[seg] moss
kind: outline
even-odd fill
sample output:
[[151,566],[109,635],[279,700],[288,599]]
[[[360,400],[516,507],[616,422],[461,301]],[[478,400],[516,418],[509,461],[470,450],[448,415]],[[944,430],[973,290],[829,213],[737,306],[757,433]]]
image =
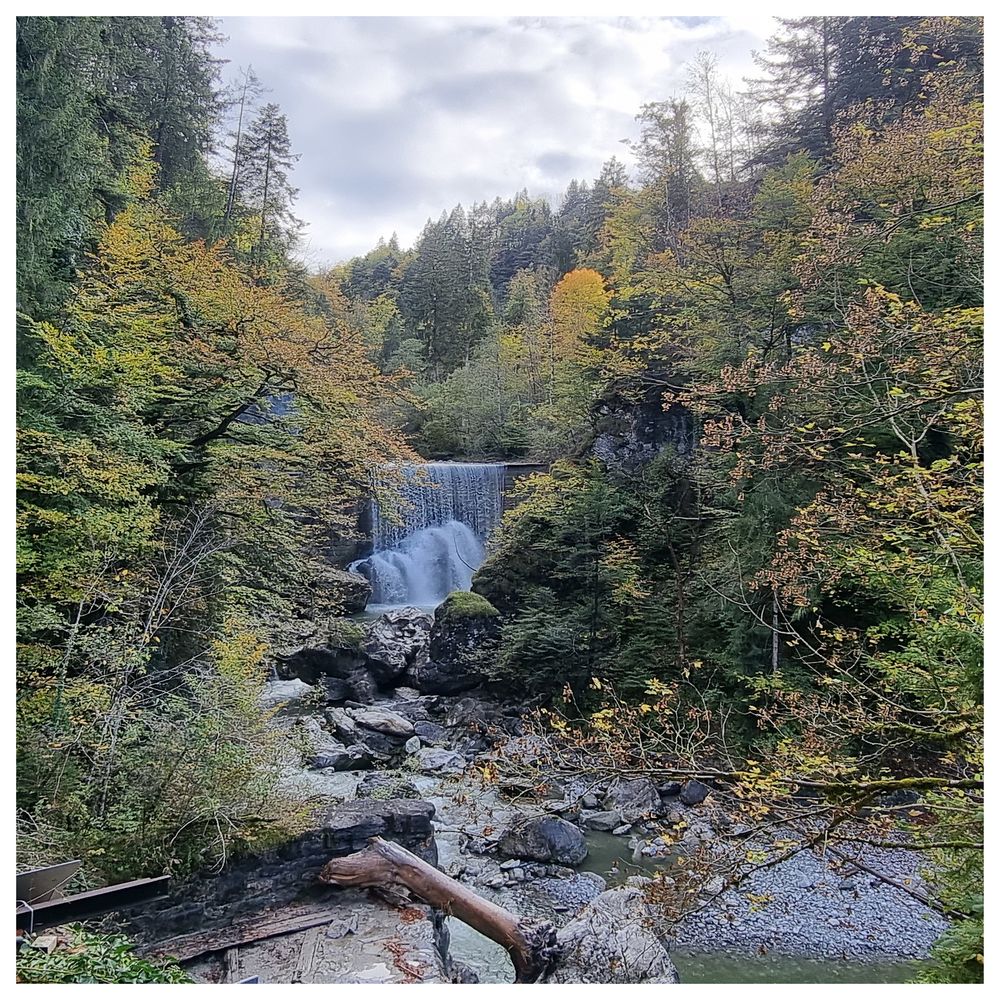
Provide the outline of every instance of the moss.
[[456,591],[451,593],[437,609],[435,615],[438,621],[446,619],[455,620],[469,618],[491,618],[499,616],[499,612],[484,596],[468,591]]
[[335,619],[329,623],[331,645],[351,649],[359,649],[366,635],[365,627],[357,622],[347,619]]

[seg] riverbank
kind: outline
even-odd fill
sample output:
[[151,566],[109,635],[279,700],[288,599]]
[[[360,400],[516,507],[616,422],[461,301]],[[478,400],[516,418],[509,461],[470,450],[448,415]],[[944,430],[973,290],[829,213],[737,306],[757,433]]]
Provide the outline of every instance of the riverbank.
[[[423,695],[405,687],[378,699],[371,706],[315,708],[315,693],[298,687],[296,700],[283,710],[284,723],[310,733],[314,740],[353,738],[372,741],[369,756],[382,756],[383,762],[365,770],[315,766],[329,760],[318,753],[311,767],[290,767],[283,780],[286,788],[331,802],[347,802],[366,795],[415,797],[434,805],[434,832],[440,868],[486,897],[522,915],[563,925],[609,884],[644,885],[651,875],[669,870],[673,856],[646,857],[678,818],[701,840],[711,837],[712,798],[688,806],[675,797],[660,800],[632,823],[628,814],[609,819],[617,833],[589,828],[616,792],[601,783],[551,789],[539,799],[527,789],[504,790],[483,776],[509,740],[524,745],[518,709],[474,697]],[[737,890],[723,892],[673,927],[661,928],[680,964],[697,981],[735,981],[704,976],[746,977],[736,981],[822,981],[823,975],[841,981],[904,981],[947,925],[945,920],[905,892],[832,858],[804,851],[777,865],[756,872]],[[549,817],[578,830],[588,856],[579,863],[513,857],[503,846],[505,832],[517,824]],[[452,919],[452,953],[485,981],[505,981],[506,955],[456,929]],[[922,885],[917,858],[912,852],[870,848],[857,857],[866,865],[918,891]],[[396,728],[397,753],[388,753],[387,730]],[[769,966],[780,979],[765,979]]]

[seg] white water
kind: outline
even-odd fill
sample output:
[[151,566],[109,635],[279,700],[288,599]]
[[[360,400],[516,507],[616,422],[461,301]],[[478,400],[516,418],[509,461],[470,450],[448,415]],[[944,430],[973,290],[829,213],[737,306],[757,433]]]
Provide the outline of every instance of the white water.
[[486,541],[502,515],[503,465],[472,463],[432,463],[384,471],[378,484],[388,510],[375,505],[372,514],[374,551],[369,557],[353,562],[349,568],[366,576],[372,584],[373,594],[369,605],[434,607],[454,590],[470,590],[473,574],[484,558]]

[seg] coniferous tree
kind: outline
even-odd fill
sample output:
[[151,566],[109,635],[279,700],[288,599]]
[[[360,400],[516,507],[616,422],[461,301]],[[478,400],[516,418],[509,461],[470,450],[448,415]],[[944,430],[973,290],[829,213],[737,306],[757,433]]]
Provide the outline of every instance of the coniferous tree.
[[256,216],[250,256],[256,267],[263,268],[271,256],[284,257],[297,241],[302,224],[291,211],[298,191],[292,186],[289,175],[300,155],[292,152],[286,118],[277,104],[269,103],[258,112],[247,131],[239,174],[244,180],[247,205]]

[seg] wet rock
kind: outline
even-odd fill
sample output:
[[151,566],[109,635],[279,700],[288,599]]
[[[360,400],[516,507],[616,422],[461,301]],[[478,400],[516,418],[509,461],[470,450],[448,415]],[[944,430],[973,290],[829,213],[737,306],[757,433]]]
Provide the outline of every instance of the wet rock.
[[637,888],[623,887],[603,892],[588,903],[578,915],[559,931],[558,938],[563,953],[548,983],[573,983],[672,984],[679,981],[664,940],[655,931],[653,918],[642,892]]
[[460,774],[465,770],[467,763],[464,757],[458,752],[439,748],[426,747],[418,750],[413,756],[417,767],[424,772],[447,774]]
[[704,801],[710,793],[711,789],[703,783],[697,780],[692,779],[684,783],[679,795],[680,801],[686,805],[691,806],[697,805]]
[[582,825],[589,829],[604,832],[610,832],[621,825],[622,817],[616,810],[595,812],[581,811],[580,816]]
[[367,666],[380,686],[388,686],[395,680],[403,676],[419,654],[429,647],[432,618],[429,614],[416,608],[402,608],[388,611],[370,624],[367,635],[361,644],[361,650],[367,658]]
[[623,824],[615,828],[611,832],[615,835],[624,835],[628,834],[632,827],[628,824]]
[[364,611],[372,595],[372,587],[367,578],[360,574],[327,566],[317,582],[318,587],[331,589],[336,604],[344,614],[354,614]]
[[580,864],[586,857],[588,852],[583,833],[575,826],[560,818],[548,816],[520,816],[501,837],[496,851],[500,857],[576,865]]
[[644,817],[658,812],[661,805],[659,793],[652,781],[643,778],[629,780],[619,779],[612,783],[603,800],[604,809],[617,811],[625,822],[632,824]]
[[430,635],[428,656],[415,659],[409,673],[412,684],[422,692],[452,694],[473,689],[485,681],[485,669],[495,653],[499,642],[500,622],[497,610],[482,596],[468,592],[454,592],[436,609]]

